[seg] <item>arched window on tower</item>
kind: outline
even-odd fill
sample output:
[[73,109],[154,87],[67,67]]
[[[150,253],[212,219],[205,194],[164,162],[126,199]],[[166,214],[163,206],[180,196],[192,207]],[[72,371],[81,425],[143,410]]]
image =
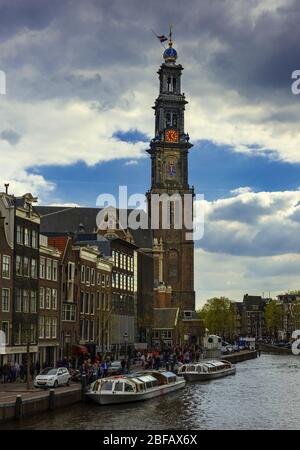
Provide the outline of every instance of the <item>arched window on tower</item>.
[[172,93],[176,91],[176,78],[171,76],[168,76],[167,79],[167,92],[168,92]]
[[172,92],[176,92],[176,79],[177,78],[173,77],[173,88]]
[[169,76],[167,79],[167,90],[168,92],[172,92],[173,91],[172,86],[172,78]]
[[177,114],[173,113],[172,116],[172,125],[173,127],[177,127]]
[[171,113],[166,113],[166,121],[165,126],[166,128],[170,127],[172,122],[171,121]]

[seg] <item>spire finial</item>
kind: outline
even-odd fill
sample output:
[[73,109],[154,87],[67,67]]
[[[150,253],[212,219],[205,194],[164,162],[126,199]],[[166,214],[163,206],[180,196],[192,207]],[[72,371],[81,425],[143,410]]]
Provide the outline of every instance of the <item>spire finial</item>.
[[173,44],[172,37],[172,25],[170,22],[169,40],[169,45],[171,48]]

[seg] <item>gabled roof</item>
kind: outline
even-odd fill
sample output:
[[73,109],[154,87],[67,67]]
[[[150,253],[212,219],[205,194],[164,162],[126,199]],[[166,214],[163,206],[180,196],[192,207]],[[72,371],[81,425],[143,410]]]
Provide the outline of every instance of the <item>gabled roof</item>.
[[[40,232],[44,234],[57,233],[78,233],[79,229],[84,234],[91,234],[96,233],[97,229],[96,219],[97,215],[101,209],[99,208],[73,207],[38,206],[35,206],[35,208],[41,216]],[[152,248],[152,231],[149,229],[132,229],[128,228],[132,236],[136,245],[141,248]],[[145,214],[145,212],[141,210],[141,214]],[[131,212],[128,209],[128,214]]]
[[174,329],[177,325],[179,314],[179,308],[154,308],[153,311],[153,329]]

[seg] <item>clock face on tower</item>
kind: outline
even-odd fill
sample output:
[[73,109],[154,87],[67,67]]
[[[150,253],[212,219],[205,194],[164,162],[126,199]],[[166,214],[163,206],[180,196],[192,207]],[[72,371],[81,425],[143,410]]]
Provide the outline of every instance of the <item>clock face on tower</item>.
[[168,142],[178,142],[178,134],[177,130],[167,129],[165,133],[165,141]]

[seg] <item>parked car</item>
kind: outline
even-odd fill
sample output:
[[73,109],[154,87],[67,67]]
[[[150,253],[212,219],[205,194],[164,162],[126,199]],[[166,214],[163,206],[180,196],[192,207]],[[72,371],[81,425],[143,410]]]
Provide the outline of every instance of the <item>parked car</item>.
[[49,367],[42,370],[40,374],[36,376],[34,382],[34,386],[37,388],[41,387],[44,388],[51,387],[55,388],[59,386],[66,385],[70,385],[71,376],[68,369],[63,367],[59,368],[53,368]]
[[109,376],[114,375],[118,375],[122,374],[122,366],[121,361],[114,361],[109,365],[108,370],[108,374]]

